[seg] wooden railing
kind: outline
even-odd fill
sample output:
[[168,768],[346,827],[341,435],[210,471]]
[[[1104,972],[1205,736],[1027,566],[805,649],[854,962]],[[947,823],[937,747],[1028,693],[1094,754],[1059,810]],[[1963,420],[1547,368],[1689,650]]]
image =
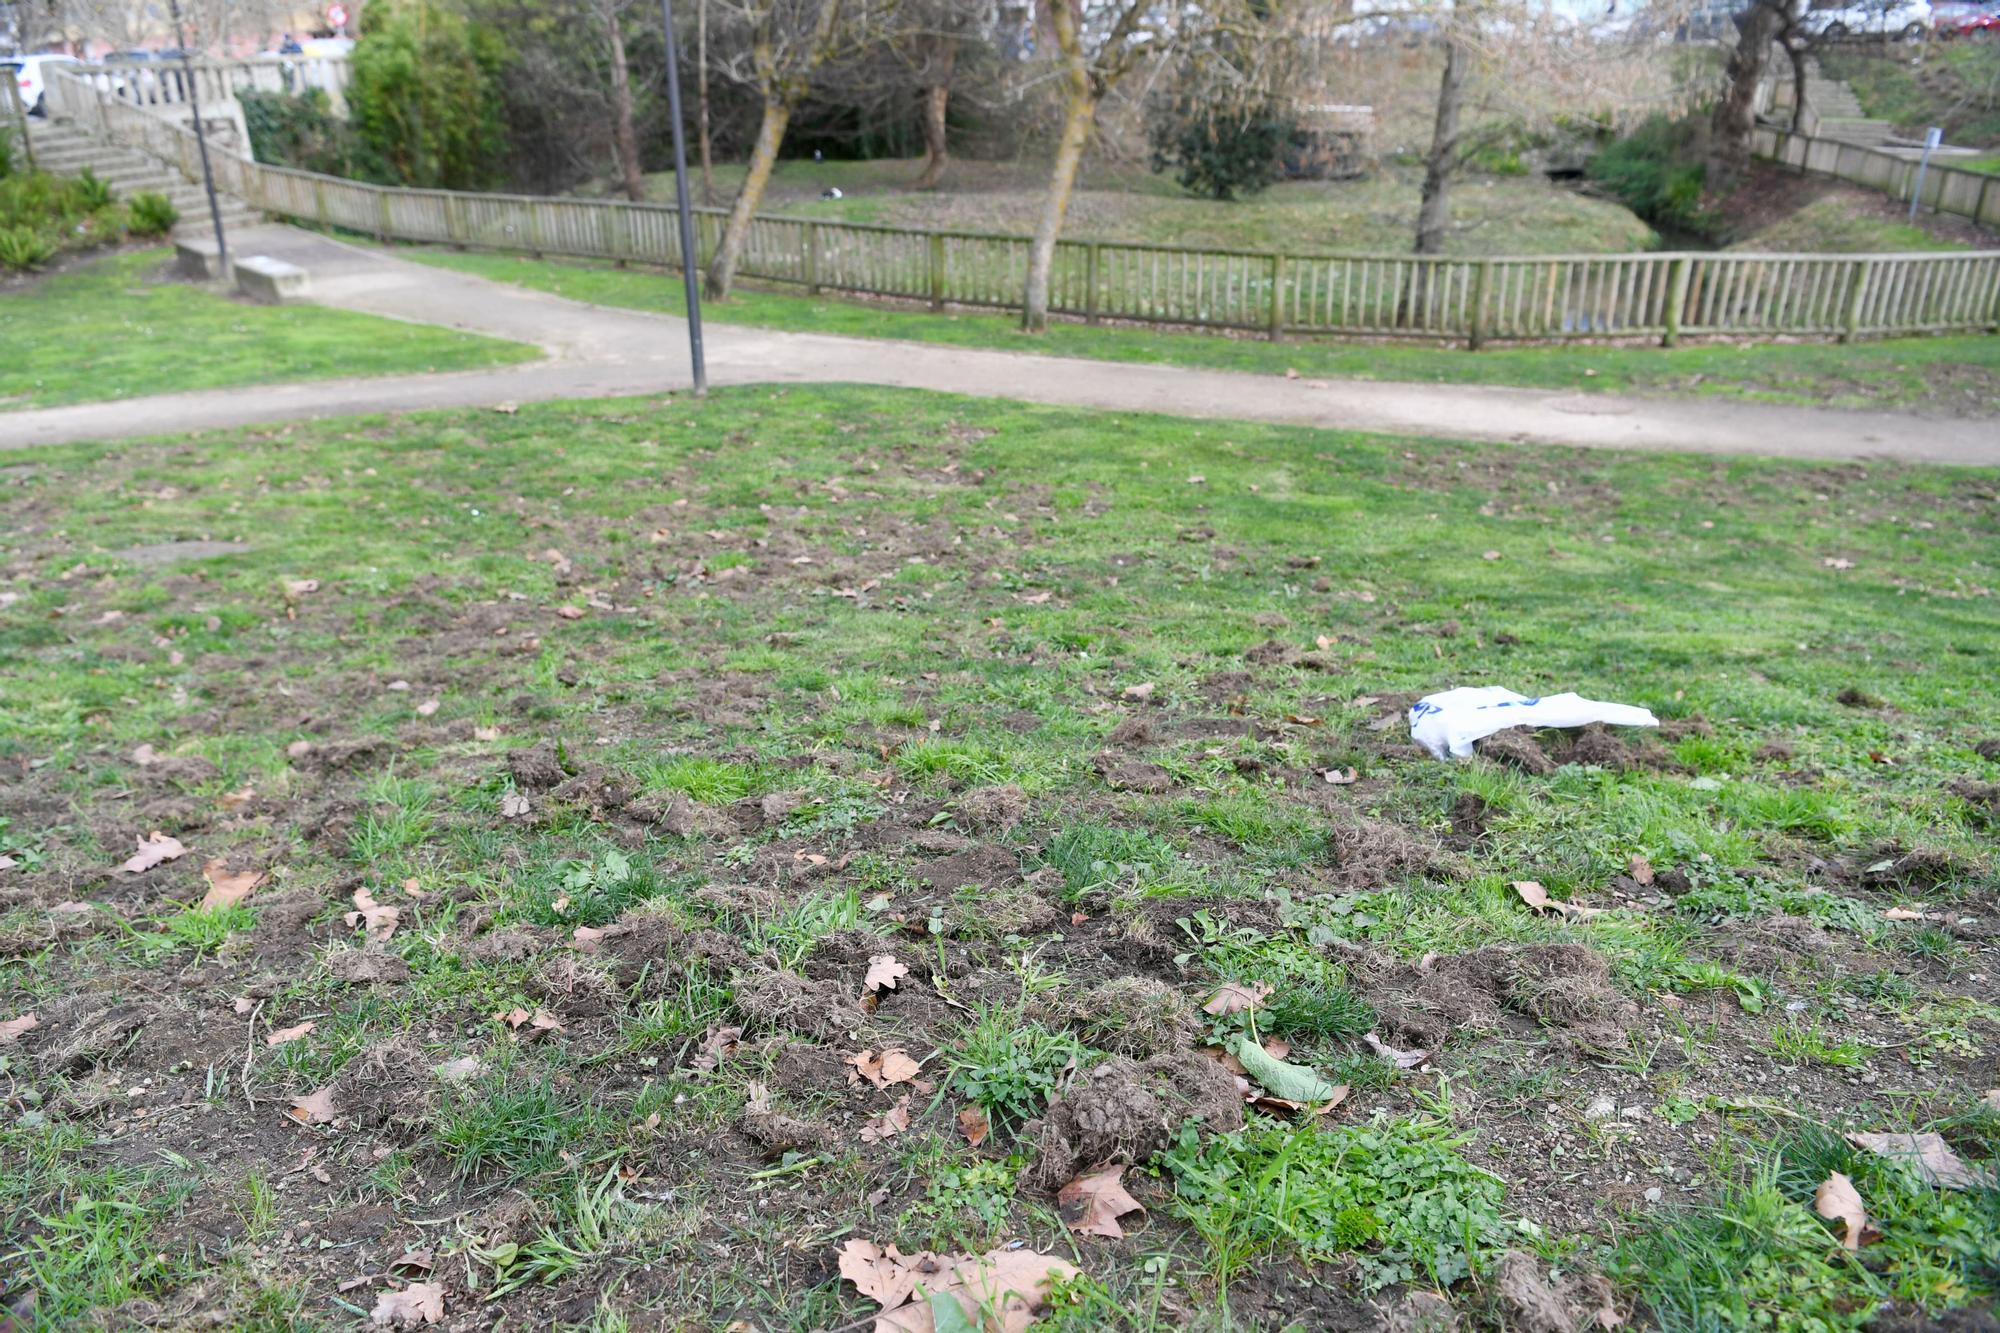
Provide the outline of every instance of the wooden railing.
[[[1880,190],[1906,202],[1910,199],[1919,163],[1912,157],[1870,146],[1808,136],[1769,127],[1760,127],[1754,132],[1753,147],[1756,155],[1804,171],[1834,177]],[[1946,165],[1934,159],[1923,171],[1920,207],[1969,219],[1980,225],[2000,229],[2000,176]]]
[[[1470,258],[1393,255],[1291,255],[1077,240],[1058,243],[1051,284],[1050,309],[1063,316],[1261,333],[1406,336],[1467,341],[1652,338],[1670,344],[1682,336],[1856,336],[1987,330],[2000,326],[2000,251],[1854,255],[1679,253]],[[270,213],[401,241],[681,266],[674,209],[666,205],[384,187],[241,160],[219,159],[219,187]],[[1020,309],[1030,245],[1025,237],[958,231],[931,231],[779,216],[754,219],[739,273],[766,282],[950,306]],[[183,127],[57,73],[57,113],[167,160],[198,180],[193,138]],[[712,255],[726,215],[720,209],[695,209],[698,263]]]

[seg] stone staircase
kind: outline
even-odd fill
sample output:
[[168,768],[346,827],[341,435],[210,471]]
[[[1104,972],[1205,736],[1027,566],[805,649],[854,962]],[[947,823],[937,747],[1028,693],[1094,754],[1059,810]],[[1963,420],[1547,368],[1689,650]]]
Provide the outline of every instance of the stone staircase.
[[[37,167],[54,174],[75,178],[88,168],[122,199],[144,191],[167,195],[181,216],[173,232],[178,236],[199,236],[213,234],[205,192],[200,184],[187,181],[177,170],[136,150],[101,141],[71,125],[56,121],[35,122],[31,130]],[[239,199],[217,193],[225,233],[261,224],[264,217]]]
[[1806,60],[1806,93],[1808,110],[1817,120],[1816,137],[1867,146],[1880,146],[1894,136],[1894,127],[1887,121],[1866,117],[1855,95],[1845,82],[1825,77],[1816,58]]

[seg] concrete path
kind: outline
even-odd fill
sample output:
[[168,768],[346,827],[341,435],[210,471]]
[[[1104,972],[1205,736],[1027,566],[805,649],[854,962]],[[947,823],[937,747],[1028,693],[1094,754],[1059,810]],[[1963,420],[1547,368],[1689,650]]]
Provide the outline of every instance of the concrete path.
[[[2000,465],[2000,423],[1706,400],[1653,399],[1494,387],[1307,380],[763,330],[711,323],[707,326],[710,381],[714,385],[839,382],[925,389],[1070,406],[1472,440],[1817,459],[1894,459],[1917,462]],[[286,258],[312,272],[312,298],[326,305],[537,344],[549,351],[547,361],[494,370],[239,388],[0,414],[0,449],[368,413],[652,393],[688,387],[685,328],[678,318],[596,306],[414,263],[296,229],[269,226],[235,238],[237,252]]]

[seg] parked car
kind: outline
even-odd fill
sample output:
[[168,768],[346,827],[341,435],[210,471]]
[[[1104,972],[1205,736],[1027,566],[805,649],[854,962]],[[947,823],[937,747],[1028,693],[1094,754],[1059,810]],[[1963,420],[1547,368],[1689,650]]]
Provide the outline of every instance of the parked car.
[[1936,19],[1936,33],[1941,38],[1979,42],[2000,40],[2000,8],[1991,3],[1938,5]]
[[1813,0],[1802,16],[1802,26],[1811,37],[1829,42],[1867,38],[1919,41],[1927,37],[1935,26],[1934,13],[1928,0]]
[[14,73],[18,89],[28,114],[40,116],[46,114],[46,70],[81,64],[75,57],[57,53],[42,53],[1,58],[0,65]]

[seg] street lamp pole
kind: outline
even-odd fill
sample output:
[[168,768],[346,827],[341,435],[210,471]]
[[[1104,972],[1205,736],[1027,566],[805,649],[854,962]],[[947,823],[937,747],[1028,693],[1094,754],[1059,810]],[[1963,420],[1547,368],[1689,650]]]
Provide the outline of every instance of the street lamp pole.
[[665,30],[666,72],[672,137],[678,225],[685,287],[687,317],[694,391],[698,397],[706,394],[706,378],[698,273],[699,262],[687,180],[687,163],[678,70],[678,47],[671,0],[661,0]]
[[169,0],[170,13],[179,46],[188,99],[200,159],[205,190],[217,248],[217,274],[227,274],[229,261],[226,242],[199,103],[199,92],[187,45],[186,31],[182,23],[178,0]]

